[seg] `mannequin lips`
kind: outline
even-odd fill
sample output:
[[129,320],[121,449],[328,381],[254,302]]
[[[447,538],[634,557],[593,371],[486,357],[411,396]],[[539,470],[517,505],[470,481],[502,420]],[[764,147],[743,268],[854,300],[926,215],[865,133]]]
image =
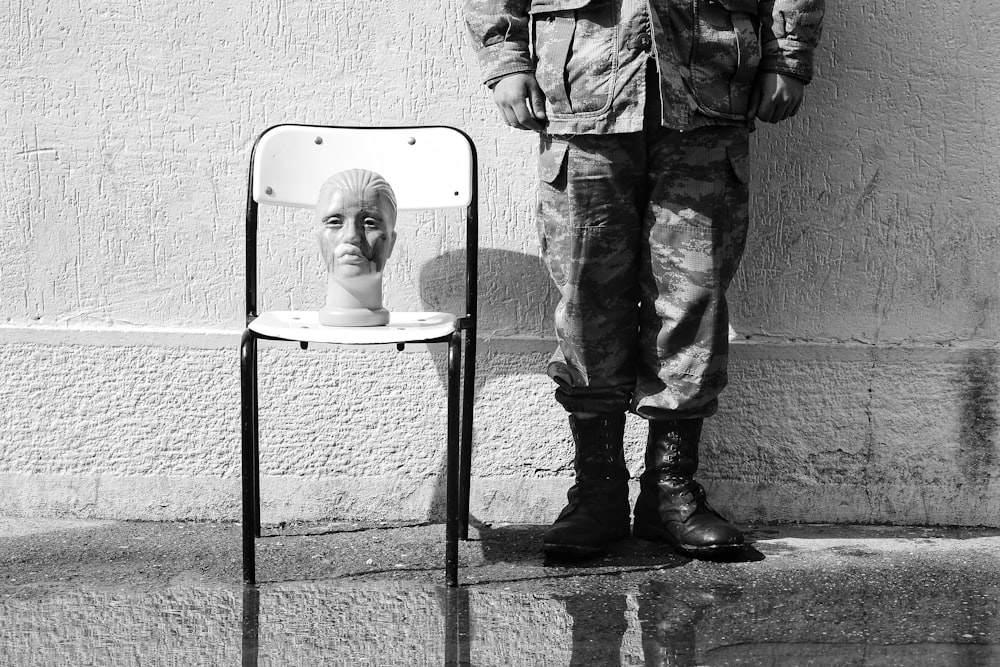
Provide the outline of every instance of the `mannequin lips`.
[[334,256],[340,261],[348,263],[360,263],[370,261],[363,253],[359,247],[349,244],[339,244],[334,251]]

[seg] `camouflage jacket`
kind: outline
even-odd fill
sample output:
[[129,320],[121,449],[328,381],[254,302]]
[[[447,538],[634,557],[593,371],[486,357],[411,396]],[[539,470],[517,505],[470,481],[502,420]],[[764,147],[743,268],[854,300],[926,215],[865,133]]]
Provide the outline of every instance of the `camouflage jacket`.
[[708,124],[746,124],[744,117],[756,71],[784,72],[808,83],[813,73],[813,54],[820,36],[825,0],[464,0],[466,25],[487,85],[515,72],[533,72],[547,99],[548,133],[558,134],[631,132],[641,130],[646,91],[645,72],[650,56],[658,63],[663,126],[682,130]]

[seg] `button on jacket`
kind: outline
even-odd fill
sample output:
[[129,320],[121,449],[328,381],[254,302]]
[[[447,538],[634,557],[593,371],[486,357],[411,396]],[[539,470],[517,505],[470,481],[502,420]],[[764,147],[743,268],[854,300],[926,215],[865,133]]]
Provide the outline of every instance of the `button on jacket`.
[[757,71],[780,72],[809,83],[813,72],[813,54],[820,36],[825,0],[548,0],[465,0],[465,20],[487,86],[512,73],[533,72],[547,99],[548,134],[608,134],[642,131],[646,91],[644,71],[655,63],[659,74],[662,126],[683,130],[711,124],[746,125],[745,114]]

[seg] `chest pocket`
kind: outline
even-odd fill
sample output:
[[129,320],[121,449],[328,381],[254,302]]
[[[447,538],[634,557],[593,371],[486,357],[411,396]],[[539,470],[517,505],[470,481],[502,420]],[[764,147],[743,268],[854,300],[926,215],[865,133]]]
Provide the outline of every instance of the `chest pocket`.
[[617,3],[605,0],[536,0],[531,4],[532,41],[536,64],[535,76],[546,97],[548,104],[547,113],[552,116],[574,116],[603,113],[611,106],[618,63],[618,48]]
[[710,116],[733,119],[744,118],[761,53],[758,35],[757,1],[751,0],[710,0],[698,3],[694,20],[690,66],[691,88],[696,101],[703,112]]

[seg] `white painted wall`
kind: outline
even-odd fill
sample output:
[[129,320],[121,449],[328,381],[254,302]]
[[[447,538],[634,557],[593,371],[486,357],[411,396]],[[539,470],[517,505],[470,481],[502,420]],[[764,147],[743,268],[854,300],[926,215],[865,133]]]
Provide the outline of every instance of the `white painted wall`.
[[[235,518],[238,514],[238,333],[242,326],[243,215],[247,161],[255,135],[272,124],[452,124],[467,130],[477,142],[482,168],[481,345],[473,513],[484,520],[549,521],[565,489],[572,447],[542,369],[551,343],[552,290],[538,258],[532,221],[534,138],[502,127],[484,91],[462,33],[458,0],[432,3],[372,2],[70,2],[22,0],[8,13],[0,101],[0,385],[0,511],[10,515]],[[1000,71],[1000,21],[985,1],[923,5],[887,0],[875,3],[830,3],[824,41],[805,111],[785,126],[761,128],[754,136],[754,233],[730,304],[740,340],[721,414],[708,425],[703,471],[717,504],[741,519],[996,523],[1000,508],[997,395],[998,249]],[[266,350],[262,366],[264,520],[341,516],[385,520],[435,518],[442,497],[442,350],[319,353],[278,346]],[[401,239],[387,278],[387,304],[395,309],[457,308],[461,291],[445,283],[461,263],[462,235],[449,215],[402,218]],[[262,261],[266,307],[314,308],[322,301],[322,282],[307,215],[282,212],[266,219]],[[629,429],[629,461],[640,472],[642,424]]]

